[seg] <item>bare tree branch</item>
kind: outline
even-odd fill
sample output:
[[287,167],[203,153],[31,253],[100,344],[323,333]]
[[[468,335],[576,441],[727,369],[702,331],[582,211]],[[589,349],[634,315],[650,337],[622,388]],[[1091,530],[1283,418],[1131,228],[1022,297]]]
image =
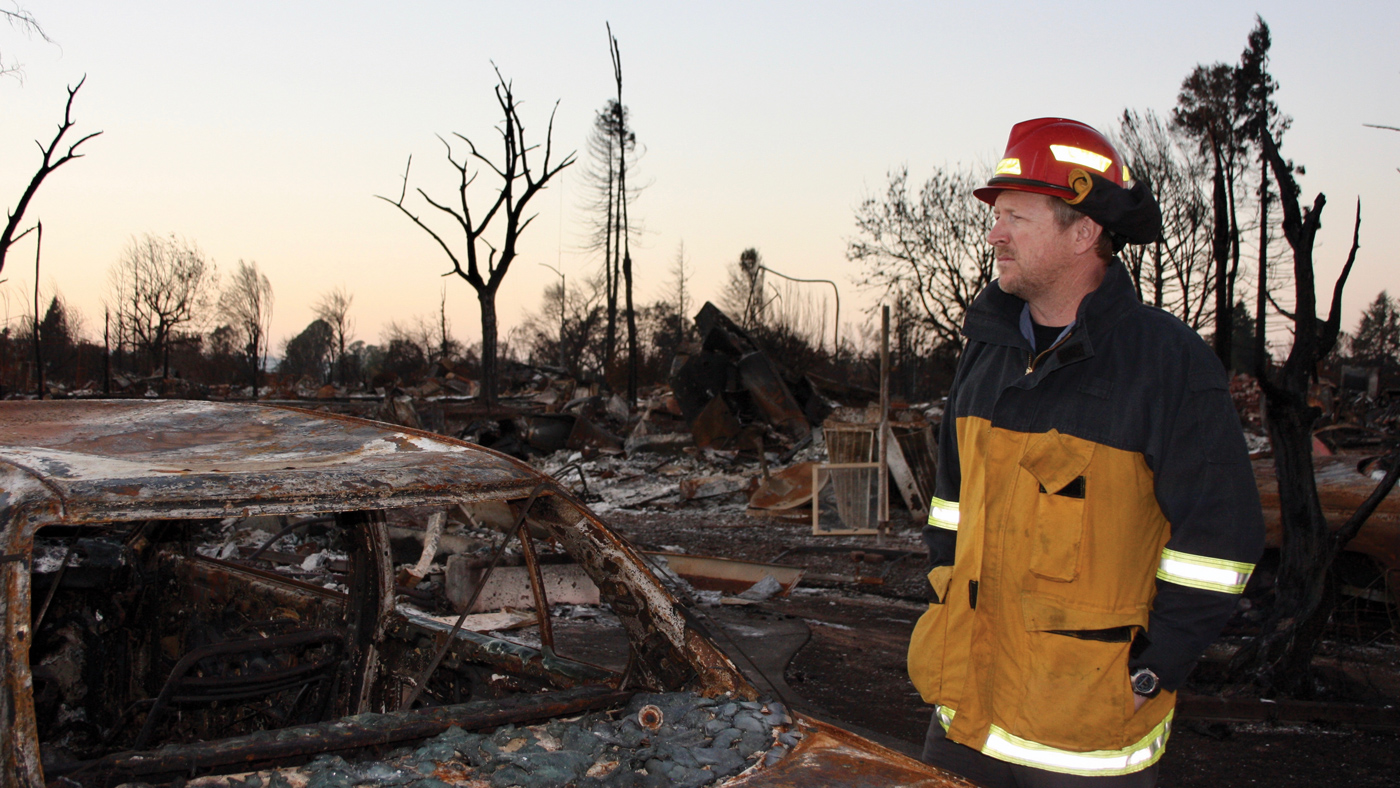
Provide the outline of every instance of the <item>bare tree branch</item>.
[[3,271],[5,257],[10,247],[29,231],[15,235],[25,212],[43,182],[48,175],[66,163],[85,155],[76,151],[82,144],[103,133],[99,131],[87,134],[68,146],[67,151],[54,158],[55,153],[64,137],[75,124],[71,112],[75,96],[86,80],[85,75],[76,85],[69,87],[63,120],[55,136],[47,146],[35,141],[42,154],[42,161],[13,211],[7,211],[7,222],[0,236],[0,271]]
[[1335,346],[1340,329],[1343,289],[1353,267],[1359,247],[1359,230],[1361,219],[1360,214],[1361,204],[1358,196],[1354,226],[1353,241],[1346,262],[1335,283],[1328,316],[1324,323],[1319,336],[1319,358],[1325,356]]
[[[12,26],[24,32],[38,35],[44,42],[53,43],[52,39],[48,36],[32,13],[17,5],[11,10],[0,9],[0,18],[4,18]],[[21,81],[23,77],[22,67],[17,63],[6,63],[0,53],[0,76],[12,76]]]

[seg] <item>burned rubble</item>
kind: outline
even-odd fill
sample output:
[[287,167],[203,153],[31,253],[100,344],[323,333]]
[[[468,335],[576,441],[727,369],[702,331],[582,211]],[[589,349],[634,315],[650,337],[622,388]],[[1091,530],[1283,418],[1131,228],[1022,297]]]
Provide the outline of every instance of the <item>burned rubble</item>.
[[780,702],[725,697],[709,698],[690,693],[638,693],[622,708],[539,725],[504,725],[491,732],[476,732],[453,726],[436,737],[374,757],[325,755],[301,767],[199,779],[186,784],[194,788],[347,788],[372,785],[436,788],[444,784],[532,788],[568,785],[590,788],[665,786],[698,788],[716,783],[750,768],[775,765],[804,735]]

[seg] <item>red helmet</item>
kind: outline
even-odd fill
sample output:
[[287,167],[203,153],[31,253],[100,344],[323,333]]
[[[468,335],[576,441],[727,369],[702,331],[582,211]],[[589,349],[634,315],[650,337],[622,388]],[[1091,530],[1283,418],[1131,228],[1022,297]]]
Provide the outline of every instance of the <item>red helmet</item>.
[[1092,175],[1098,175],[1124,188],[1131,177],[1119,154],[1104,136],[1091,127],[1080,122],[1061,118],[1041,118],[1017,123],[1011,131],[1004,155],[986,186],[974,191],[975,196],[987,204],[994,204],[1000,191],[1008,189],[1032,192],[1063,198],[1073,206],[1083,200],[1092,187]]

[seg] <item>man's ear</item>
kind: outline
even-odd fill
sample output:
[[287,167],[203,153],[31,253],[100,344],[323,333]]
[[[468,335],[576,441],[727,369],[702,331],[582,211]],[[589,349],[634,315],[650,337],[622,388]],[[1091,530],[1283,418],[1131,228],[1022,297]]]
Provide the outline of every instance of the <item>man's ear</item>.
[[1074,227],[1074,248],[1077,254],[1086,254],[1093,250],[1097,245],[1100,235],[1105,231],[1103,227],[1088,216],[1083,216],[1076,223]]

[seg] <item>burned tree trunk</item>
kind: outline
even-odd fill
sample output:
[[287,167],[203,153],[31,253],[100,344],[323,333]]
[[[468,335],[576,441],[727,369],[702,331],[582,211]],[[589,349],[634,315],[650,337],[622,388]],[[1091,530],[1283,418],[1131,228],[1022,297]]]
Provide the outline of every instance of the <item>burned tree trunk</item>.
[[1214,346],[1217,356],[1228,371],[1232,368],[1233,303],[1230,296],[1228,264],[1230,245],[1228,198],[1220,148],[1216,145],[1213,149],[1215,165],[1213,180],[1213,216],[1214,226],[1212,252],[1215,265],[1215,308],[1216,312]]
[[1320,411],[1307,400],[1308,387],[1315,378],[1317,364],[1335,345],[1339,331],[1342,293],[1359,248],[1359,202],[1351,250],[1333,290],[1328,317],[1319,322],[1316,313],[1313,248],[1326,198],[1320,193],[1309,210],[1301,210],[1291,165],[1282,159],[1270,134],[1261,138],[1279,188],[1284,234],[1293,250],[1296,300],[1294,344],[1283,367],[1259,380],[1267,402],[1279,494],[1282,546],[1274,600],[1259,637],[1236,654],[1231,666],[1232,675],[1293,696],[1308,697],[1312,688],[1310,664],[1323,628],[1334,606],[1335,595],[1327,590],[1332,562],[1395,484],[1400,455],[1391,454],[1388,472],[1374,492],[1339,531],[1332,532],[1323,514],[1313,473],[1312,430]]
[[481,357],[482,385],[481,389],[488,405],[495,406],[495,381],[497,381],[497,343],[498,327],[494,288],[478,290],[478,300],[480,308],[482,331],[482,348]]

